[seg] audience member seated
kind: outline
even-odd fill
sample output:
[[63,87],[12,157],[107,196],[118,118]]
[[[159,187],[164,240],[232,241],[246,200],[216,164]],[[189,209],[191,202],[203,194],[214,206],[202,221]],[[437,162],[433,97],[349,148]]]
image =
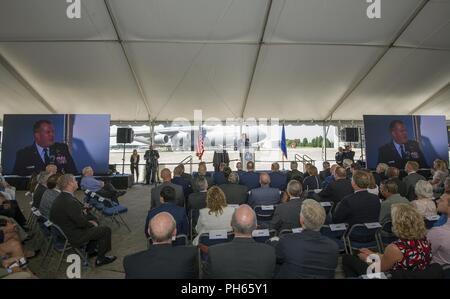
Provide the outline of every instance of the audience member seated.
[[187,198],[193,192],[192,187],[190,181],[189,181],[182,177],[183,171],[182,167],[180,166],[181,164],[174,168],[173,177],[171,181],[173,184],[178,185],[182,187],[184,196]]
[[413,206],[415,206],[419,213],[424,217],[429,217],[437,215],[436,205],[433,199],[433,186],[429,182],[424,180],[419,180],[415,186],[415,192],[417,199],[411,202]]
[[206,198],[208,186],[207,180],[204,178],[198,178],[197,183],[199,190],[198,192],[191,193],[188,198],[187,209],[190,210],[198,210],[202,209],[206,207]]
[[82,190],[88,190],[94,192],[100,196],[111,200],[117,203],[119,197],[124,195],[126,191],[120,191],[116,190],[114,186],[110,183],[95,179],[94,174],[92,167],[88,166],[83,168],[82,173],[82,178],[80,184]]
[[419,165],[417,162],[413,161],[408,161],[405,166],[405,170],[407,174],[407,176],[403,178],[403,182],[405,183],[407,192],[406,198],[411,201],[415,200],[416,196],[415,189],[417,182],[423,180],[423,181],[427,180],[421,175],[416,172],[419,170]]
[[231,169],[227,166],[224,171],[225,176],[228,182],[219,186],[224,193],[228,204],[238,204],[238,205],[246,203],[248,195],[248,190],[246,186],[239,184],[239,175],[235,172],[231,172]]
[[345,197],[351,194],[354,192],[351,181],[347,177],[345,169],[342,167],[337,167],[335,171],[334,170],[335,181],[332,182],[324,189],[318,194],[322,201],[329,201],[334,202],[335,206]]
[[0,164],[0,192],[5,194],[7,199],[10,200],[15,200],[16,198],[15,199],[16,188],[13,186],[9,185],[9,184],[5,179],[2,174],[2,168]]
[[251,190],[260,187],[259,176],[255,171],[254,172],[255,168],[254,162],[251,161],[247,162],[247,172],[246,172],[242,175],[240,175],[240,184],[246,186],[248,190]]
[[[415,208],[409,204],[397,204],[392,207],[392,218],[393,232],[399,239],[387,246],[383,254],[377,254],[381,262],[381,272],[388,272],[396,270],[418,271],[426,269],[430,264],[432,256],[431,251],[431,246],[426,237],[426,228],[422,217]],[[347,277],[356,277],[367,274],[367,269],[370,264],[367,257],[375,253],[367,249],[361,249],[358,256],[345,255],[342,260],[344,272]]]
[[199,275],[198,260],[198,252],[196,247],[190,246],[172,246],[172,237],[177,236],[176,222],[172,215],[166,212],[160,212],[151,219],[148,225],[149,229],[148,234],[151,236],[152,244],[148,249],[125,257],[123,263],[126,279],[197,279]]
[[192,180],[192,184],[193,192],[197,192],[199,191],[198,184],[197,185],[198,180],[203,179],[203,178],[207,180],[208,186],[209,187],[210,187],[214,185],[214,181],[213,179],[207,171],[206,163],[204,162],[200,162],[198,166],[198,170],[197,174],[195,174]]
[[73,194],[78,188],[78,184],[74,176],[70,174],[64,174],[58,181],[58,187],[62,192],[55,200],[50,211],[50,221],[59,226],[68,238],[70,244],[74,247],[79,247],[89,242],[88,248],[97,247],[97,253],[96,266],[102,266],[114,262],[117,258],[114,256],[107,256],[106,253],[111,250],[111,228],[104,226],[99,226],[97,222],[88,219],[85,211],[83,211],[81,204]]
[[17,201],[13,200],[8,200],[4,194],[0,192],[0,215],[3,216],[14,219],[18,225],[22,228],[27,230],[26,224],[26,220],[21,210],[18,205]]
[[242,162],[237,162],[235,168],[236,166],[236,171],[238,174],[240,176],[246,172],[243,169]]
[[373,174],[369,169],[363,168],[361,170],[366,172],[369,175],[370,183],[367,190],[368,192],[377,196],[381,195],[380,194],[379,187],[376,183],[376,182],[375,178]]
[[148,234],[148,225],[150,220],[156,215],[162,212],[167,212],[172,215],[176,222],[177,230],[178,234],[188,234],[189,228],[185,207],[181,207],[176,204],[176,193],[175,189],[170,186],[164,186],[160,192],[160,205],[155,208],[149,210],[146,220],[145,225],[145,231],[147,238],[151,235]]
[[303,191],[302,188],[301,183],[296,180],[291,180],[288,184],[286,191],[290,200],[277,206],[270,224],[270,228],[280,231],[284,229],[290,229],[298,227],[298,218],[303,200],[301,197]]
[[338,152],[336,152],[335,156],[335,160],[338,165],[342,167],[343,165],[344,156],[344,152],[343,147],[338,147]]
[[223,184],[226,183],[226,179],[224,174],[224,170],[227,165],[223,162],[222,161],[219,165],[219,171],[214,172],[213,176],[214,184],[218,186]]
[[287,177],[285,174],[280,171],[280,167],[278,163],[276,162],[271,164],[271,173],[269,174],[271,182],[270,186],[274,188],[276,188],[282,191],[286,190],[287,181]]
[[377,185],[380,186],[381,182],[387,179],[386,174],[386,172],[389,167],[387,164],[383,163],[379,163],[376,168],[376,172],[373,174],[375,178],[376,182]]
[[324,208],[316,201],[312,199],[306,199],[301,206],[300,219],[299,223],[303,230],[301,233],[293,233],[282,236],[276,246],[277,261],[281,266],[275,278],[286,279],[311,279],[315,278],[322,279],[330,279],[334,278],[338,261],[339,249],[337,243],[320,233],[320,230],[325,221],[326,215]]
[[164,187],[168,186],[173,188],[175,191],[176,196],[175,197],[175,201],[178,206],[184,207],[185,199],[183,189],[182,187],[171,182],[171,171],[167,168],[165,168],[161,170],[161,175],[160,175],[163,181],[162,183],[154,187],[151,192],[151,209],[155,208],[161,205],[160,197],[161,191]]
[[185,172],[185,168],[184,164],[180,163],[182,164],[177,165],[180,167],[181,171],[181,177],[186,180],[191,184],[192,180],[192,175],[188,173]]
[[206,233],[212,230],[224,230],[231,231],[231,218],[234,211],[234,208],[227,206],[227,203],[224,192],[217,186],[214,186],[209,189],[207,193],[206,204],[206,208],[201,209],[199,214],[199,218],[195,229],[198,234],[198,236],[194,239],[193,244],[198,246],[198,241],[199,237],[202,233]]
[[354,190],[354,193],[343,198],[336,208],[333,214],[333,223],[347,223],[351,226],[355,224],[378,222],[380,213],[380,201],[378,197],[372,194],[368,193],[367,189],[370,183],[370,177],[365,171],[356,171],[353,175],[351,183]]
[[352,167],[353,161],[349,159],[344,159],[343,164],[343,168],[346,169],[347,178],[350,179],[352,178]]
[[[450,222],[447,221],[447,223],[443,225],[438,227],[434,227],[428,231],[427,238],[431,244],[432,254],[433,255],[432,260],[433,263],[437,263],[441,265],[450,265]],[[444,214],[448,217],[450,213],[450,192],[443,194],[438,201],[438,212]]]
[[409,201],[398,193],[398,187],[397,183],[395,179],[389,179],[382,182],[380,187],[380,191],[384,199],[381,204],[379,222],[383,224],[384,223],[391,221],[391,209],[394,204],[405,203],[409,203]]
[[335,172],[338,167],[341,167],[337,164],[333,164],[330,168],[330,175],[323,180],[321,185],[322,189],[326,188],[329,184],[335,180]]
[[48,178],[47,183],[47,187],[48,189],[43,194],[39,208],[40,213],[44,216],[44,217],[49,218],[51,208],[55,199],[58,197],[61,192],[57,187],[58,180],[61,176],[61,174],[53,174]]
[[304,178],[303,175],[303,173],[298,170],[298,164],[296,161],[292,161],[290,164],[290,171],[288,171],[287,176],[287,182],[289,182],[292,180],[296,180],[302,183]]
[[332,175],[331,168],[331,166],[329,162],[325,161],[322,165],[323,165],[323,170],[319,172],[319,177],[322,183],[327,177],[328,177]]
[[48,171],[43,171],[38,174],[37,179],[37,184],[33,192],[33,200],[32,207],[38,209],[40,205],[40,202],[44,193],[47,189],[46,184],[47,186],[47,181],[50,175],[51,175]]
[[387,179],[393,179],[396,183],[398,187],[398,192],[402,197],[406,197],[408,192],[406,184],[399,178],[400,174],[400,172],[398,168],[393,167],[389,167],[386,172],[386,175]]
[[205,278],[210,279],[269,279],[273,277],[275,269],[276,261],[275,249],[272,246],[256,242],[252,237],[252,233],[257,227],[255,212],[249,206],[244,204],[235,210],[232,216],[231,225],[235,235],[233,241],[208,247],[208,259],[204,271]]
[[444,189],[444,184],[447,176],[449,175],[448,166],[446,162],[438,159],[434,161],[433,166],[433,177],[431,181],[430,182],[433,186],[434,192],[438,194],[439,194],[443,193]]
[[308,175],[304,180],[303,182],[303,186],[306,191],[313,191],[321,188],[321,182],[320,177],[319,177],[317,168],[315,166],[311,165],[308,169],[307,171]]
[[260,179],[259,183],[261,187],[249,191],[248,204],[253,207],[260,205],[274,205],[280,202],[281,191],[279,189],[270,187],[270,176],[266,173],[260,173]]

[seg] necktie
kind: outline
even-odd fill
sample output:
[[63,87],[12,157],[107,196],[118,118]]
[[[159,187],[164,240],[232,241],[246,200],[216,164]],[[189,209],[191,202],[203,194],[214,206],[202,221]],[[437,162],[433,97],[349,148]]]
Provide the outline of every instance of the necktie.
[[400,145],[401,153],[402,158],[405,158],[406,154],[405,150],[405,146],[404,145]]
[[48,155],[48,148],[44,148],[43,153],[44,151],[44,161],[45,165],[51,164],[50,163],[50,159]]

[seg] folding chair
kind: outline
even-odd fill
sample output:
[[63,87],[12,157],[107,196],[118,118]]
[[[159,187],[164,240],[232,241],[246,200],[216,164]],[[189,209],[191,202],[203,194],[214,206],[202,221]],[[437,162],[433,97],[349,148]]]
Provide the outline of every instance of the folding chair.
[[257,229],[252,232],[252,236],[255,241],[260,243],[264,243],[266,242],[276,235],[276,230],[272,229]]
[[383,251],[384,251],[385,246],[386,246],[395,241],[398,239],[393,233],[392,230],[392,222],[390,221],[386,221],[388,222],[383,223],[379,233],[380,243],[381,246]]
[[[172,246],[186,246],[188,243],[188,236],[184,234],[180,234],[172,238]],[[147,244],[147,248],[151,248],[150,247],[153,243],[152,244],[152,240],[150,236],[147,240],[148,240]]]
[[273,217],[275,210],[275,209],[277,205],[258,205],[254,207],[254,209],[257,219],[258,224],[261,228],[268,227],[269,223]]
[[234,238],[234,233],[232,232],[228,232],[225,230],[214,230],[207,233],[202,233],[199,237],[199,242],[198,246],[200,250],[200,253],[201,261],[205,262],[207,260],[208,248],[211,246],[232,241]]
[[381,224],[377,222],[372,223],[354,224],[349,230],[344,239],[345,246],[348,254],[352,254],[353,250],[357,250],[362,248],[366,248],[377,249],[379,253],[382,251],[379,240],[379,232],[381,228]]
[[191,209],[189,212],[189,218],[190,230],[190,234],[189,236],[191,241],[191,243],[195,236],[193,235],[195,234],[194,229],[198,220],[199,216],[199,210],[197,209]]
[[341,224],[336,224],[324,225],[321,227],[320,232],[323,236],[325,236],[336,242],[339,247],[340,253],[347,252],[344,239],[346,233],[348,228],[348,224],[344,223],[339,223]]
[[[73,250],[81,257],[83,261],[83,265],[88,266],[88,259],[86,249],[87,243],[77,248],[72,246],[69,242],[67,237],[60,227],[53,223],[52,223],[49,225],[52,237],[52,246],[53,250],[60,254],[58,264],[56,271],[58,271],[61,265],[64,255],[69,251]],[[48,254],[46,254],[45,259]]]
[[299,233],[303,231],[303,229],[301,228],[293,228],[291,229],[284,229],[279,232],[278,236],[281,237],[285,235],[295,233]]

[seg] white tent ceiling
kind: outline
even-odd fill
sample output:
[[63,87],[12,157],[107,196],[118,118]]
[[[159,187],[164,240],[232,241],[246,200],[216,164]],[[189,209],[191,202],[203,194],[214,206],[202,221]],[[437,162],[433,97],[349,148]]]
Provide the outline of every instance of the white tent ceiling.
[[136,121],[152,119],[165,121],[180,117],[193,119],[193,109],[202,109],[204,118],[274,117],[287,120],[361,120],[363,114],[444,114],[450,118],[450,0],[382,0],[382,18],[376,21],[366,17],[367,2],[363,0],[81,0],[81,19],[68,19],[66,15],[67,2],[60,0],[0,0],[0,118],[7,113],[110,113],[113,120]]

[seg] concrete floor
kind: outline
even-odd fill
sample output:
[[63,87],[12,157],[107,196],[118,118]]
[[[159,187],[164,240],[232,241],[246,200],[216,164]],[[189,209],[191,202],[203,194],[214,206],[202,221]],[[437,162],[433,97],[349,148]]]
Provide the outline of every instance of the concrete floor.
[[[128,208],[128,212],[125,218],[131,230],[131,234],[123,225],[119,227],[107,219],[100,224],[110,226],[112,230],[112,251],[109,253],[118,257],[114,263],[97,268],[94,265],[95,258],[90,258],[90,266],[86,269],[82,269],[81,278],[90,279],[119,279],[124,278],[124,273],[122,261],[125,256],[146,249],[146,239],[144,233],[144,224],[148,210],[150,206],[150,187],[143,185],[134,185],[132,188],[128,189],[127,194],[121,198],[121,203]],[[57,265],[57,256],[55,253],[51,258],[46,260],[45,265],[41,266],[43,253],[38,256],[30,260],[30,268],[39,278],[48,279],[52,279],[56,278],[61,279],[67,278],[66,271],[68,265],[64,260],[58,272],[56,271]],[[25,216],[29,215],[30,209],[29,198],[25,197],[25,192],[19,190],[16,195],[19,204],[23,211]],[[40,245],[34,240],[30,240],[25,246],[31,249]],[[343,274],[341,268],[340,258],[339,263],[336,273],[336,278],[343,278]],[[81,201],[83,198],[83,193],[79,191],[76,195]]]

